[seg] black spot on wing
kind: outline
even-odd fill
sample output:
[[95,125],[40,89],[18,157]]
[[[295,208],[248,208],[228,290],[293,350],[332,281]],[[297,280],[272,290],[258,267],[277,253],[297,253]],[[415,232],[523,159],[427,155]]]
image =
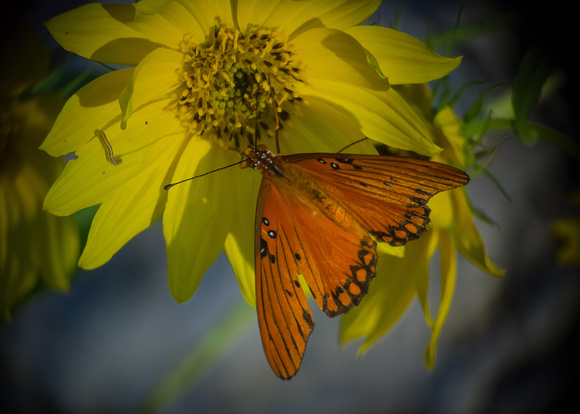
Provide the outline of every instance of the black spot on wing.
[[362,168],[360,165],[354,164],[354,159],[346,157],[342,158],[335,158],[336,161],[342,164],[347,164],[351,166],[355,169],[358,170],[362,170]]
[[260,240],[260,254],[261,258],[268,256],[268,259],[273,265],[276,261],[276,257],[275,255],[270,253],[269,251],[267,242],[262,238]]

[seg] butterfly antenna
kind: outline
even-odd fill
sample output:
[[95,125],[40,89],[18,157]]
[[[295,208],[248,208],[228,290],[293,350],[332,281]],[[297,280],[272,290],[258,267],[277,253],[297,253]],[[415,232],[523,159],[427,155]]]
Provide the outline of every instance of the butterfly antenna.
[[351,143],[344,147],[340,150],[337,152],[340,153],[347,149],[348,148],[357,144],[368,139],[367,137],[361,139]]
[[247,160],[243,159],[239,161],[219,168],[209,171],[205,173],[188,178],[174,183],[168,184],[163,187],[166,190],[168,190],[174,186],[179,184],[199,178],[216,172],[222,170],[229,168],[233,166],[241,164]]

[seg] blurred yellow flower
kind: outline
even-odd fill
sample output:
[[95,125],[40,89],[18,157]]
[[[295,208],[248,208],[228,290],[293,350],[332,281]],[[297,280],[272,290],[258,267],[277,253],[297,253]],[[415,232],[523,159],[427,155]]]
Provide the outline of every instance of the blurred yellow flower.
[[[435,359],[436,343],[449,310],[454,291],[457,265],[456,251],[489,274],[502,277],[504,271],[496,267],[486,255],[483,242],[474,223],[464,188],[461,188],[437,194],[429,203],[432,210],[430,230],[418,240],[405,246],[404,257],[389,255],[381,255],[378,266],[384,268],[384,275],[378,276],[364,301],[341,319],[341,342],[345,342],[360,337],[366,337],[359,351],[364,353],[373,343],[387,332],[403,314],[415,296],[419,299],[428,325],[432,331],[431,339],[425,354],[426,365],[432,369]],[[444,149],[431,160],[450,164],[465,169],[466,163],[464,152],[465,138],[461,136],[461,124],[450,107],[441,108],[430,123],[427,119],[432,103],[431,93],[425,85],[413,85],[399,88],[399,92],[410,102],[423,117],[433,136],[436,144]],[[429,261],[438,249],[440,259],[441,294],[436,317],[431,315],[427,298],[429,287]]]
[[[18,42],[4,42],[1,47],[0,88],[0,319],[9,320],[15,308],[36,291],[43,289],[68,290],[69,279],[76,267],[79,251],[79,235],[74,219],[57,217],[42,210],[43,200],[50,186],[63,169],[64,163],[39,151],[38,147],[50,129],[64,101],[55,95],[34,95],[29,93],[32,86],[47,74],[49,65],[49,55],[38,38],[29,30],[22,28],[12,35]],[[34,59],[35,65],[28,64]]]
[[[231,168],[165,191],[163,186],[241,160],[239,153],[257,139],[273,148],[275,127],[280,125],[280,152],[334,152],[364,136],[385,144],[429,156],[439,152],[421,118],[392,87],[399,83],[424,83],[445,75],[456,67],[461,60],[440,57],[416,39],[390,29],[358,25],[378,8],[380,1],[231,1],[197,2],[190,0],[145,0],[132,5],[90,4],[51,19],[46,25],[57,41],[66,49],[87,58],[107,63],[133,66],[106,74],[81,89],[68,101],[41,149],[56,157],[75,151],[77,159],[71,160],[45,199],[45,208],[57,215],[67,215],[89,206],[100,204],[78,265],[90,269],[104,264],[129,240],[162,216],[169,266],[169,287],[177,302],[188,300],[197,288],[203,274],[224,248],[247,300],[255,303],[253,254],[254,216],[260,174]],[[368,141],[362,151],[371,152],[375,150]]]
[[[556,253],[556,260],[561,265],[568,265],[580,267],[580,216],[576,215],[559,219],[552,223],[552,232],[559,243],[559,247]],[[572,202],[578,207],[580,207],[580,193],[576,192],[572,194]]]

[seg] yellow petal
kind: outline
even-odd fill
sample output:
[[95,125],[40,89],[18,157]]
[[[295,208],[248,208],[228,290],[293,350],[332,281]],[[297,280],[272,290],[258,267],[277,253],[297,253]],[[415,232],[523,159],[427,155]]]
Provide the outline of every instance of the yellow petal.
[[420,303],[428,326],[432,327],[434,323],[430,312],[428,300],[429,280],[429,261],[438,247],[440,232],[439,230],[430,230],[418,240],[414,241],[407,246],[406,253],[406,259],[411,260],[409,254],[415,254],[417,259],[413,261],[417,269],[415,280],[416,292]]
[[135,18],[136,12],[134,5],[107,4],[93,3],[78,8],[55,17],[45,23],[48,29],[57,42],[67,50],[82,56],[96,61],[124,65],[135,65],[144,57],[153,50],[163,45],[151,41],[146,35],[126,25]]
[[243,31],[249,25],[277,27],[291,37],[296,34],[295,31],[300,28],[300,32],[305,29],[317,27],[326,27],[338,29],[343,29],[360,23],[370,16],[380,6],[380,1],[358,1],[344,0],[340,1],[326,0],[321,0],[306,2],[301,2],[282,0],[266,2],[259,0],[238,2],[238,25]]
[[561,265],[572,265],[580,268],[580,255],[577,253],[580,252],[580,217],[575,216],[559,219],[553,222],[551,228],[553,234],[558,241],[558,248],[556,256],[557,262]]
[[144,0],[135,4],[135,8],[142,13],[131,27],[140,28],[142,32],[148,31],[153,39],[160,35],[159,25],[155,19],[161,18],[174,27],[169,27],[169,31],[176,30],[174,35],[177,42],[181,41],[184,35],[190,35],[196,43],[203,43],[211,31],[223,24],[233,26],[232,6],[229,0],[194,2],[190,0]]
[[[78,230],[73,217],[60,218],[42,210],[42,201],[51,184],[63,168],[62,161],[51,157],[36,148],[48,132],[63,102],[60,98],[51,94],[38,96],[28,99],[15,97],[13,102],[7,101],[2,113],[3,121],[19,126],[1,137],[4,145],[0,165],[0,320],[9,320],[14,309],[32,296],[46,289],[68,290],[70,276],[76,268],[80,242]],[[13,93],[16,89],[6,88],[4,92]]]
[[80,249],[80,237],[78,228],[73,217],[57,217],[47,212],[41,212],[39,219],[35,224],[34,231],[35,237],[31,239],[30,249],[37,258],[37,272],[40,274],[45,285],[51,289],[56,289],[66,291],[69,287],[69,280],[73,272],[77,266],[77,261]]
[[454,237],[457,250],[466,258],[484,271],[495,276],[504,276],[505,270],[499,268],[494,265],[488,257],[485,251],[485,247],[477,229],[473,221],[469,206],[464,193],[460,191],[453,191],[451,197],[455,218]]
[[77,159],[73,159],[68,162],[63,172],[50,189],[45,199],[44,208],[58,215],[68,215],[83,208],[102,203],[113,196],[114,192],[134,179],[138,180],[141,173],[146,168],[152,156],[156,155],[151,147],[154,142],[163,138],[172,139],[183,135],[182,127],[170,112],[164,112],[167,101],[157,101],[133,113],[131,128],[122,131],[118,125],[102,130],[113,151],[114,157],[123,161],[118,165],[114,165],[100,139],[93,134],[88,142],[76,151]]
[[[215,0],[199,2],[188,0],[178,0],[197,22],[197,26],[201,28],[204,34],[202,40],[208,35],[210,30],[214,30],[221,25],[234,25],[234,18],[232,12],[231,0]],[[195,33],[191,31],[186,31],[182,33],[190,33],[194,36],[197,32],[197,27]]]
[[[189,299],[201,281],[201,277],[222,251],[226,237],[231,226],[232,217],[231,208],[236,208],[228,190],[231,182],[235,182],[235,174],[241,173],[232,167],[176,186],[169,190],[167,205],[163,218],[164,232],[167,247],[169,286],[174,299],[178,302],[183,302]],[[174,175],[173,182],[207,172],[219,167],[227,165],[239,160],[239,155],[232,151],[228,152],[218,145],[207,140],[193,138],[183,152]]]
[[88,269],[95,268],[105,263],[126,243],[161,217],[167,198],[167,191],[163,189],[164,185],[168,184],[176,163],[176,155],[184,144],[182,139],[168,139],[159,141],[152,145],[143,163],[139,175],[132,178],[115,189],[111,189],[111,193],[98,209],[91,226],[85,248],[79,262],[79,266]]
[[158,13],[169,3],[175,0],[140,0],[139,2],[135,2],[134,5],[135,9],[144,14],[154,14]]
[[[34,289],[56,289],[66,291],[69,286],[69,278],[75,269],[79,251],[80,239],[75,221],[69,217],[63,218],[54,216],[41,210],[41,201],[47,186],[44,182],[47,177],[39,176],[43,172],[47,172],[51,168],[38,168],[38,165],[31,165],[30,160],[21,160],[20,169],[14,177],[4,175],[0,191],[0,320],[9,320],[12,310],[26,300]],[[43,162],[53,166],[57,160],[45,156]],[[29,137],[19,136],[19,141],[26,141]]]
[[[299,109],[280,132],[281,153],[322,152],[336,153],[348,145],[365,137],[360,132],[358,121],[349,113],[341,108],[326,101],[313,98],[307,105]],[[365,146],[357,143],[356,152],[364,152]],[[372,152],[376,154],[376,150],[371,146]]]
[[416,113],[392,88],[384,92],[374,92],[352,85],[319,79],[311,83],[311,87],[302,87],[298,90],[301,96],[305,96],[308,101],[313,101],[315,97],[341,107],[356,117],[360,126],[363,135],[392,147],[412,151],[429,156],[438,153],[441,149],[434,144],[423,122]]
[[[146,10],[147,7],[140,6],[141,1],[134,6],[137,12],[132,20],[126,22],[127,26],[136,31],[153,43],[177,50],[185,34],[191,34],[196,41],[201,43],[205,40],[209,27],[203,26],[192,15],[188,7],[181,3],[176,1],[171,1],[167,2],[162,2],[156,13],[151,13],[153,9]],[[198,5],[199,10],[205,7]]]
[[394,256],[399,258],[403,258],[405,255],[405,246],[393,246],[387,243],[378,243],[377,246],[377,251],[382,254],[387,255]]
[[451,303],[455,287],[457,263],[453,241],[448,231],[441,231],[439,237],[439,246],[441,265],[441,287],[440,302],[436,318],[432,328],[432,333],[430,341],[425,353],[425,361],[426,365],[430,370],[434,366],[436,351],[436,343],[450,308]]
[[439,140],[444,149],[444,151],[438,155],[442,158],[436,159],[436,161],[442,161],[446,160],[460,166],[465,164],[465,153],[464,148],[466,141],[461,132],[462,127],[451,107],[444,107],[438,112],[433,120],[433,125],[443,133],[443,137]]
[[[431,221],[429,225],[431,229],[449,229],[452,225],[454,214],[451,200],[450,191],[445,191],[432,197],[428,204],[431,211],[430,217]],[[463,191],[460,189],[450,190],[453,191]]]
[[394,85],[401,84],[409,84],[426,83],[445,76],[457,67],[461,63],[461,58],[448,58],[440,56],[429,48],[422,42],[407,34],[389,28],[374,26],[356,26],[345,30],[355,38],[374,56],[382,71],[388,78],[390,83]]
[[126,69],[108,73],[96,79],[76,92],[67,102],[55,122],[50,132],[40,148],[55,157],[62,156],[73,152],[95,137],[95,129],[105,130],[109,126],[120,121],[121,112],[118,102],[119,96],[135,69]]
[[377,270],[377,276],[372,282],[368,293],[359,306],[355,307],[348,314],[341,316],[340,335],[341,343],[364,336],[365,340],[358,352],[363,354],[398,321],[408,307],[415,295],[416,289],[415,279],[422,272],[426,271],[425,249],[411,248],[418,242],[414,242],[406,246],[405,258],[400,258],[388,255],[380,255]]
[[254,233],[256,202],[261,179],[261,175],[256,171],[239,171],[234,177],[236,181],[229,183],[227,190],[234,199],[233,217],[229,233],[227,236],[224,248],[239,283],[244,298],[250,305],[255,306],[255,273],[254,262],[255,258]]
[[389,88],[388,82],[379,76],[375,69],[368,64],[365,51],[356,40],[344,32],[332,29],[323,28],[310,30],[297,37],[293,41],[299,57],[305,67],[306,83],[311,84],[319,80],[324,80],[355,85],[373,90],[384,91]]
[[379,0],[360,0],[356,1],[348,0],[337,1],[333,0],[319,1],[305,3],[305,11],[310,14],[303,15],[305,18],[307,15],[309,19],[318,20],[326,27],[343,30],[361,23],[368,18],[377,10],[381,3]]
[[121,94],[120,103],[123,113],[122,128],[125,128],[127,121],[134,111],[152,102],[163,100],[167,103],[168,108],[165,110],[171,110],[170,102],[175,101],[179,98],[177,91],[182,83],[179,77],[181,73],[183,54],[169,49],[159,48],[148,55],[137,65],[130,80]]

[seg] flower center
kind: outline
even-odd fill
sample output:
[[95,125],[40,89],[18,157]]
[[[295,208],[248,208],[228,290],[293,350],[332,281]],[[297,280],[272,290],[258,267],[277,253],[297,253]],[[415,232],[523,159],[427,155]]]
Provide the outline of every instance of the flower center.
[[235,28],[227,26],[221,26],[213,31],[203,44],[195,44],[189,36],[185,36],[181,46],[185,56],[184,71],[182,75],[184,87],[178,103],[178,112],[181,121],[194,135],[217,139],[223,147],[241,150],[255,144],[253,138],[259,135],[255,127],[261,127],[269,136],[274,134],[273,126],[282,127],[282,123],[288,119],[289,113],[281,108],[283,104],[302,101],[295,91],[295,85],[303,80],[301,67],[295,53],[287,43],[284,36],[270,29],[255,29],[242,32]]

